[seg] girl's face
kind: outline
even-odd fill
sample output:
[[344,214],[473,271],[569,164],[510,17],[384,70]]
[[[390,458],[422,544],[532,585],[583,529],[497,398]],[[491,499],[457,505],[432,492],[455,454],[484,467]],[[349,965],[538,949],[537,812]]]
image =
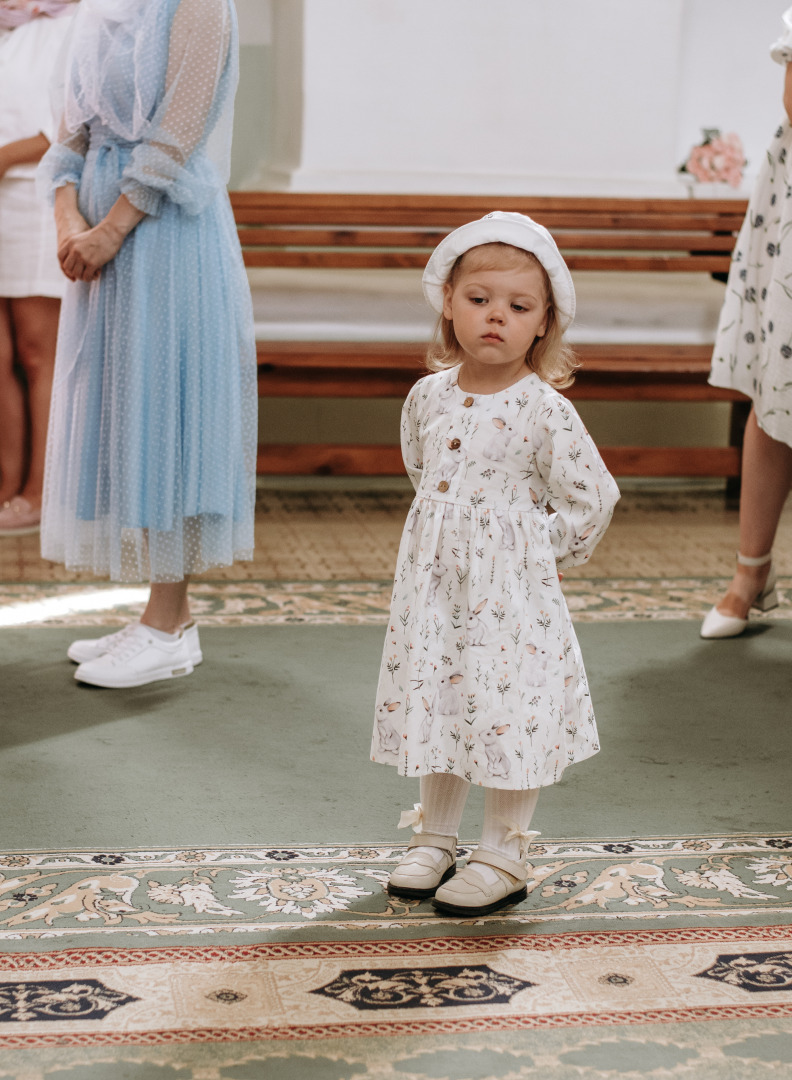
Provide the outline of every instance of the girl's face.
[[455,335],[464,353],[463,363],[503,375],[520,373],[529,350],[535,339],[544,335],[547,324],[547,301],[542,273],[537,266],[529,264],[522,268],[465,270],[463,263],[455,285],[445,285],[443,315],[453,323]]

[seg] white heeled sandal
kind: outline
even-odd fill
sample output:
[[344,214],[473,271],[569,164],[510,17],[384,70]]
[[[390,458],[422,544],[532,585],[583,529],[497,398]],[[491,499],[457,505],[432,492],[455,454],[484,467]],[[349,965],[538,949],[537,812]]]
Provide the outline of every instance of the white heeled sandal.
[[[703,639],[720,639],[740,636],[748,625],[748,618],[742,619],[735,616],[725,615],[718,611],[717,606],[713,606],[702,623],[700,635]],[[759,592],[750,606],[764,612],[772,609],[778,606],[777,584],[775,568],[771,564],[766,583]],[[759,557],[750,557],[737,553],[737,564],[752,567],[760,567],[772,562],[772,553]]]

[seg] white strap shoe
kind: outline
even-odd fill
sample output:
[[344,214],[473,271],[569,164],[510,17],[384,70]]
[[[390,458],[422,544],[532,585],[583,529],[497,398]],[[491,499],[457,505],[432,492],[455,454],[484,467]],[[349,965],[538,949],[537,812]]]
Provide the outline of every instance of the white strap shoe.
[[[387,891],[395,896],[412,899],[425,899],[433,896],[438,888],[456,873],[456,837],[421,832],[414,835],[409,843],[407,852],[392,873],[387,884]],[[431,848],[432,852],[424,850],[412,850]]]
[[[478,917],[488,914],[508,905],[518,903],[527,897],[527,875],[524,861],[514,861],[494,852],[478,849],[471,854],[468,861],[452,880],[442,885],[434,895],[433,905],[443,913],[467,917]],[[488,874],[485,878],[476,866],[479,862],[494,870],[494,875]],[[486,879],[494,876],[494,883]]]
[[[749,619],[723,614],[714,606],[707,614],[701,626],[700,635],[703,639],[721,639],[739,636],[747,628]],[[768,611],[778,606],[777,582],[775,568],[771,565],[766,583],[752,602],[751,607],[763,611]],[[749,557],[738,553],[737,562],[743,566],[758,567],[772,562],[772,553],[759,557]]]

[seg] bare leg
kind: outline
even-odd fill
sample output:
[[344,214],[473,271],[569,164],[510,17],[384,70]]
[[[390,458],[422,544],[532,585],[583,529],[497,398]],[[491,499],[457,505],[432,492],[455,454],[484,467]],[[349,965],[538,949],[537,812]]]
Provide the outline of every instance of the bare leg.
[[60,306],[60,300],[49,297],[27,297],[10,301],[16,335],[17,354],[27,380],[28,413],[30,426],[30,458],[24,486],[19,493],[35,507],[41,506],[44,472],[44,465]]
[[19,494],[24,480],[25,466],[25,435],[26,429],[24,393],[14,370],[14,339],[10,301],[0,298],[0,505]]
[[[739,519],[740,553],[750,557],[760,557],[771,551],[781,513],[792,484],[792,447],[771,438],[759,427],[752,408],[746,427],[743,447],[740,515]],[[745,619],[753,601],[766,582],[769,571],[769,564],[759,567],[738,565],[729,590],[717,606],[719,613]]]
[[185,623],[191,620],[188,597],[189,576],[182,581],[177,583],[152,583],[148,604],[141,618],[142,623],[166,633],[174,633]]

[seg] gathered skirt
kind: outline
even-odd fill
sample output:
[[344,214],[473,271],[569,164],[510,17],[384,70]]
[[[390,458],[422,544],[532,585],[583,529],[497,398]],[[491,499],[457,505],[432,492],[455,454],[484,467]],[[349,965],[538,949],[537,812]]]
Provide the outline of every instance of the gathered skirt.
[[772,438],[792,447],[792,243],[789,238],[792,225],[792,127],[786,118],[778,127],[765,155],[735,247],[714,349],[710,384],[740,391],[752,399],[757,424]]
[[[62,310],[49,431],[42,524],[42,555],[75,570],[87,570],[120,581],[169,582],[253,556],[257,400],[255,340],[249,290],[228,195],[222,190],[204,212],[192,216],[168,200],[159,216],[143,218],[95,283],[69,283]],[[80,188],[80,210],[92,225],[102,219],[118,197],[121,175],[131,150],[111,143],[89,151]]]

